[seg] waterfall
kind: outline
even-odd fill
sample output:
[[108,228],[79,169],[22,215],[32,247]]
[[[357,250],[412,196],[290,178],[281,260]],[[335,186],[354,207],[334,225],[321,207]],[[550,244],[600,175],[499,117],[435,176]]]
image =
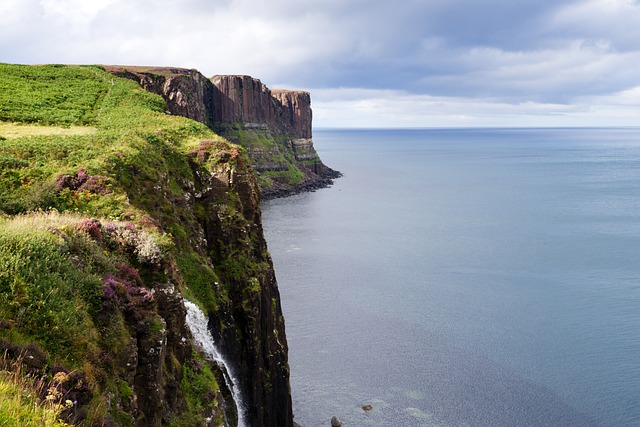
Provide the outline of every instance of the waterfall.
[[208,328],[208,320],[206,315],[202,312],[198,306],[188,300],[184,300],[184,304],[186,309],[186,322],[196,342],[202,349],[206,357],[218,364],[222,372],[227,386],[230,391],[236,406],[238,421],[238,427],[245,427],[245,410],[239,389],[240,385],[239,380],[234,376],[234,371],[218,351],[212,336]]

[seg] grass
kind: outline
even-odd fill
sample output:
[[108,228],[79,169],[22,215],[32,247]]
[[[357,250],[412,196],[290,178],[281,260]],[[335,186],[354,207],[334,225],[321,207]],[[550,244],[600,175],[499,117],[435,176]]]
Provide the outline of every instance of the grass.
[[21,124],[10,122],[0,122],[0,139],[4,138],[9,139],[20,138],[28,136],[57,135],[63,135],[67,136],[72,135],[89,135],[97,133],[97,127],[87,126],[69,126],[65,127],[61,126],[34,125],[28,124]]
[[62,125],[83,125],[93,123],[97,115],[97,103],[109,92],[109,86],[95,67],[71,67],[55,65],[31,66],[17,66],[6,64],[0,64],[0,120],[17,122]]
[[21,217],[0,223],[0,313],[4,319],[13,321],[17,329],[37,342],[43,343],[50,352],[56,354],[64,354],[69,363],[74,363],[83,358],[82,354],[91,348],[91,341],[96,339],[97,334],[86,311],[77,308],[91,303],[90,299],[99,285],[99,278],[79,271],[73,264],[68,254],[64,254],[64,242],[61,237],[44,228],[51,226],[51,222],[41,217]]
[[[204,125],[185,118],[165,114],[165,104],[161,97],[142,90],[136,82],[115,77],[96,66],[31,66],[0,64],[0,171],[0,347],[23,348],[34,346],[42,351],[42,360],[37,369],[48,373],[56,364],[85,374],[83,412],[87,414],[86,426],[110,416],[122,420],[131,418],[121,408],[131,389],[120,377],[116,362],[123,355],[140,319],[158,316],[152,290],[155,283],[175,282],[184,294],[212,312],[228,305],[230,285],[243,281],[255,288],[253,277],[269,267],[249,255],[253,236],[242,237],[247,227],[237,195],[223,185],[213,192],[211,173],[228,174],[241,163],[247,163],[246,152],[227,142]],[[196,400],[197,393],[218,390],[213,378],[205,371],[195,373],[178,367],[198,384],[182,383],[182,395],[194,397],[186,403],[193,416],[212,401]],[[224,234],[219,239],[233,240],[225,245],[206,236],[203,227],[217,221]],[[198,199],[196,193],[209,194]]]
[[23,375],[19,363],[9,363],[3,358],[1,365],[8,370],[0,370],[0,426],[43,427],[73,427],[59,418],[63,411],[73,406],[73,402],[65,399],[40,399],[39,395],[43,393],[43,384]]

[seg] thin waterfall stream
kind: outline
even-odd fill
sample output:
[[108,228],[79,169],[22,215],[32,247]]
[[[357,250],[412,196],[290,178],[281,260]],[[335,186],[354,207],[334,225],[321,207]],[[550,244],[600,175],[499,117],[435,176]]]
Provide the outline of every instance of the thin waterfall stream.
[[184,304],[187,312],[186,317],[186,322],[192,334],[194,339],[202,349],[206,357],[217,364],[222,370],[226,385],[230,391],[236,406],[238,421],[238,427],[245,427],[245,408],[239,388],[240,381],[235,377],[234,372],[218,350],[211,334],[208,328],[208,318],[200,309],[197,305],[185,299]]

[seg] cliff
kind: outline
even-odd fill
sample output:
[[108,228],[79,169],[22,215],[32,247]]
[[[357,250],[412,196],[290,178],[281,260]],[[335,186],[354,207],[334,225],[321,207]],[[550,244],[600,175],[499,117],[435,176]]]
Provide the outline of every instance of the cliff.
[[242,122],[258,124],[275,124],[275,107],[271,92],[260,80],[247,76],[214,76],[211,80],[214,86],[213,95],[213,125],[224,123]]
[[129,71],[86,66],[23,66],[0,63],[0,129],[0,355],[0,367],[40,379],[42,398],[54,404],[61,417],[80,426],[196,426],[235,425],[237,417],[223,370],[200,353],[185,323],[185,297],[199,306],[208,315],[210,332],[240,381],[248,426],[292,426],[292,417],[286,337],[275,274],[262,232],[259,187],[246,150],[225,140],[206,126],[213,117],[213,85],[194,70],[170,69]]
[[278,114],[280,119],[278,123],[282,123],[283,128],[281,132],[285,135],[297,138],[308,139],[312,139],[312,115],[310,94],[308,92],[285,90],[273,90],[272,95],[279,102]]
[[312,134],[312,114],[310,93],[302,91],[271,90],[259,80],[249,76],[231,75],[221,75],[207,79],[197,71],[175,68],[106,66],[107,70],[118,76],[135,80],[145,89],[162,96],[167,103],[168,112],[191,118],[205,124],[230,141],[245,147],[253,165],[264,198],[280,196],[323,187],[331,184],[340,174],[323,164],[313,145]]

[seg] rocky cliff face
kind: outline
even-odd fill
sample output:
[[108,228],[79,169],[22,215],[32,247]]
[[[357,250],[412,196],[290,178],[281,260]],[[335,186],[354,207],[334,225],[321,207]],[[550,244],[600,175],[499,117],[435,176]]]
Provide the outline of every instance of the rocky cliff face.
[[198,71],[175,68],[162,68],[107,66],[107,70],[117,75],[138,81],[143,88],[163,96],[167,104],[170,113],[184,116],[204,123],[232,142],[237,143],[246,148],[256,171],[261,189],[265,198],[280,196],[330,185],[333,179],[339,177],[339,173],[324,165],[313,146],[312,133],[312,115],[310,93],[302,91],[271,90],[259,80],[250,76],[234,75],[220,75],[207,79]]
[[[241,387],[248,401],[248,414],[252,426],[291,426],[293,417],[290,394],[287,344],[278,288],[273,267],[264,238],[261,221],[260,192],[250,167],[242,157],[237,157],[232,168],[228,163],[219,163],[217,159],[206,159],[209,167],[196,173],[200,180],[195,186],[206,190],[193,194],[194,207],[205,214],[200,217],[208,252],[214,261],[222,260],[217,269],[218,274],[226,284],[229,298],[210,314],[211,330],[216,340],[223,343],[222,352],[231,360],[235,360],[240,369]],[[219,204],[230,191],[239,197],[228,204]],[[203,142],[201,146],[205,151],[209,143]]]
[[275,124],[275,106],[269,89],[260,80],[247,76],[234,75],[232,76],[214,76],[211,80],[214,86],[213,95],[213,124],[239,122],[258,124]]
[[282,90],[271,90],[259,80],[249,76],[229,75],[218,75],[210,79],[215,87],[213,102],[214,109],[213,116],[213,124],[219,124],[240,122],[255,128],[265,124],[275,135],[282,135],[292,138],[312,138],[312,115],[310,93],[302,91]]
[[196,70],[177,68],[129,67],[120,66],[106,66],[107,70],[118,76],[138,81],[144,89],[163,96],[167,102],[168,113],[190,118],[205,124],[211,123],[212,101],[212,88],[208,79]]
[[333,179],[341,175],[337,172],[324,165],[313,146],[312,135],[312,112],[309,92],[284,90],[269,90],[259,80],[246,76],[225,75],[213,77],[212,81],[218,90],[217,97],[223,105],[243,106],[240,108],[236,107],[233,114],[228,114],[229,110],[217,115],[213,127],[230,140],[245,146],[257,170],[264,196],[269,198],[330,185]]
[[291,137],[307,139],[312,139],[312,114],[310,93],[302,91],[280,90],[273,90],[272,94],[279,104],[278,113],[280,120],[284,127],[283,133]]

